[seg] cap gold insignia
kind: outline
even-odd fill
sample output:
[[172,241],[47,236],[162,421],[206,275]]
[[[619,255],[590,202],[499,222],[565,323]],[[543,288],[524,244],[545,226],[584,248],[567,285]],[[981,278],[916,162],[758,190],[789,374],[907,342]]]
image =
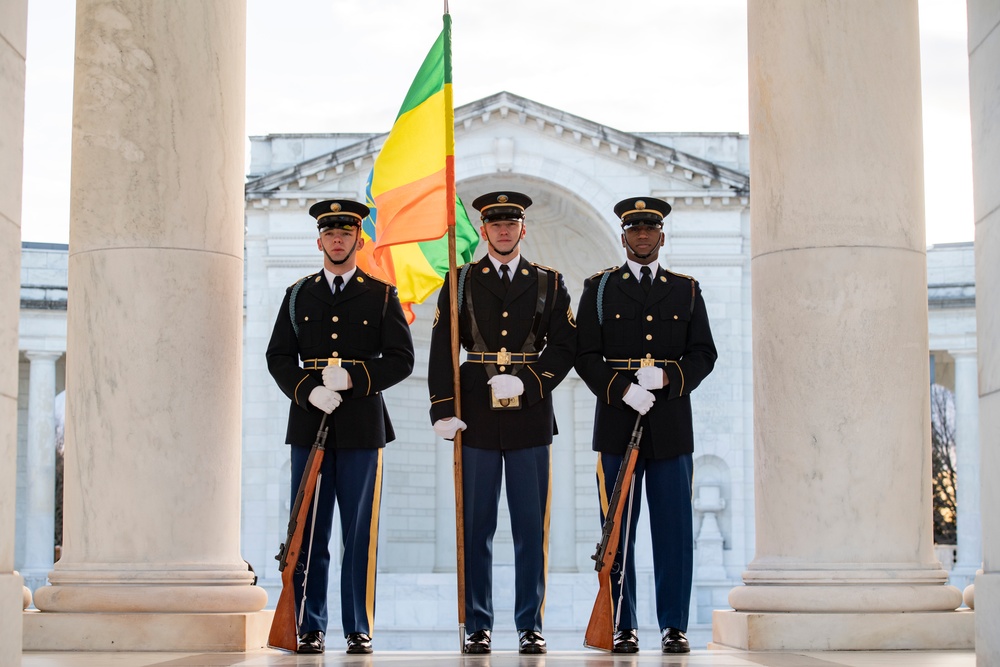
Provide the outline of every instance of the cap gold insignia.
[[500,203],[505,203],[509,200],[508,199],[507,195],[501,195],[497,196],[497,201]]
[[646,203],[642,200],[638,200],[635,204],[635,208],[638,210],[642,210],[646,208]]
[[331,206],[331,211],[335,212],[339,212],[342,208],[340,204],[338,203],[333,203]]

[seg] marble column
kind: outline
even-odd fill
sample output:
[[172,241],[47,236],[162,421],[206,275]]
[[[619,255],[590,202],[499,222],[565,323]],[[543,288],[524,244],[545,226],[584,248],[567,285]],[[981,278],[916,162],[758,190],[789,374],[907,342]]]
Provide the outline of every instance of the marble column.
[[255,585],[240,552],[241,388],[243,293],[243,202],[246,3],[77,0],[69,278],[63,556],[34,600],[42,613],[25,616],[26,650],[239,650],[262,645],[267,634],[266,592]]
[[30,363],[27,438],[27,500],[24,520],[31,528],[26,533],[24,563],[21,573],[29,587],[33,590],[45,584],[47,575],[54,562],[56,436],[54,405],[56,381],[56,362],[62,352],[38,351],[27,351],[26,356]]
[[715,612],[713,633],[716,643],[747,649],[778,650],[972,648],[972,615],[953,612],[962,600],[934,555],[932,538],[928,340],[917,4],[903,0],[839,1],[815,3],[751,0],[748,4],[751,174],[754,190],[751,230],[756,554],[743,576],[745,585],[732,590],[729,599],[736,612]]
[[549,572],[576,572],[576,540],[575,519],[576,515],[575,498],[575,468],[573,402],[573,387],[580,382],[574,378],[567,378],[553,393],[554,410],[561,433],[554,438],[550,456],[552,484],[551,488],[549,550]]
[[0,455],[0,664],[16,666],[21,662],[23,580],[14,570],[14,553],[17,452],[18,337],[21,249],[21,206],[26,44],[27,38],[27,0],[0,0],[0,324]]
[[982,513],[983,572],[976,578],[974,594],[976,619],[976,644],[977,662],[981,665],[1000,665],[1000,514],[994,509],[1000,506],[1000,486],[996,483],[1000,468],[1000,350],[997,345],[1000,335],[1000,230],[1000,190],[995,186],[1000,178],[1000,118],[996,112],[1000,107],[1000,4],[995,0],[968,0],[968,36],[975,223],[976,304],[978,350],[979,426],[981,453],[981,506],[995,510]]
[[973,580],[982,562],[979,465],[980,461],[979,420],[979,404],[976,350],[958,351],[950,350],[955,362],[955,418],[957,497],[957,558],[951,573],[951,581],[962,588]]

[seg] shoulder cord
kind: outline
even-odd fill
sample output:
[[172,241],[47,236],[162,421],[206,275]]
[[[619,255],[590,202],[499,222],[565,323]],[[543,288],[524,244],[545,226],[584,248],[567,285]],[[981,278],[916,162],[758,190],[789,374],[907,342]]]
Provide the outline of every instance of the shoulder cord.
[[611,273],[612,272],[608,271],[602,275],[599,285],[596,304],[597,308],[597,313],[599,325],[603,325],[603,298],[606,285]]
[[312,276],[305,276],[295,283],[290,294],[289,305],[289,314],[291,323],[297,339],[299,335],[299,328],[296,319],[296,301],[298,292],[307,279]]
[[461,313],[464,297],[464,287],[467,274],[471,266],[471,262],[465,264],[460,270],[458,282],[457,301],[459,315]]

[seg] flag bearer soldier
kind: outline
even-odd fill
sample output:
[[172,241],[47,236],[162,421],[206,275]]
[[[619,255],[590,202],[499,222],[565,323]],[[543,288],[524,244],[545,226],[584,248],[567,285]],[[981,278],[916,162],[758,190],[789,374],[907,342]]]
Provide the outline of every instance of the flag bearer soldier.
[[463,429],[462,444],[465,544],[465,573],[466,653],[490,653],[494,619],[492,597],[492,543],[496,528],[502,474],[506,468],[506,488],[515,554],[515,625],[519,635],[519,653],[546,653],[542,629],[545,595],[551,482],[550,445],[557,430],[551,393],[572,367],[575,351],[575,326],[569,294],[558,271],[529,262],[519,254],[518,245],[525,236],[525,209],[533,202],[524,194],[507,191],[484,194],[472,203],[481,215],[481,235],[488,245],[488,254],[481,260],[462,266],[458,273],[459,325],[461,344],[468,351],[460,369],[462,420],[455,417],[449,282],[441,290],[430,345],[428,379],[431,402],[430,417],[437,435],[450,440]]
[[[330,415],[318,502],[310,511],[307,528],[315,512],[315,532],[301,562],[309,561],[305,609],[299,621],[298,653],[323,653],[328,617],[327,595],[334,506],[339,503],[344,551],[341,575],[341,608],[348,653],[371,653],[375,598],[375,580],[383,447],[395,437],[381,392],[410,375],[414,360],[412,338],[395,289],[356,268],[357,252],[362,248],[361,223],[369,211],[365,205],[350,200],[328,200],[313,205],[309,212],[318,222],[317,248],[323,253],[323,269],[289,286],[278,314],[266,355],[270,373],[291,401],[285,442],[291,445],[291,489],[293,504],[323,413]],[[303,573],[295,577],[296,614],[302,601]]]
[[634,546],[644,477],[653,550],[656,609],[663,653],[685,653],[690,650],[686,636],[692,577],[693,545],[691,508],[693,433],[690,394],[713,369],[717,354],[699,284],[694,278],[662,269],[657,260],[664,241],[662,222],[672,207],[666,202],[648,196],[623,200],[613,208],[622,225],[621,241],[627,256],[626,264],[600,272],[586,281],[579,308],[577,372],[597,397],[592,448],[599,452],[597,472],[603,522],[621,462],[639,413],[643,430],[633,484],[634,497],[628,524],[623,521],[622,540],[615,564],[621,568],[622,550],[626,549],[624,590],[620,590],[617,577],[612,577],[613,601],[620,618],[614,637],[613,652],[630,653],[638,651]]

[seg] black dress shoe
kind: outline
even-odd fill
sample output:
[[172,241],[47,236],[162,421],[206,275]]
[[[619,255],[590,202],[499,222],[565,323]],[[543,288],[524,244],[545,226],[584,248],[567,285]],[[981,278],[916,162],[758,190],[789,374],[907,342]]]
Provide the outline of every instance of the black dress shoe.
[[637,653],[639,650],[637,634],[635,629],[625,629],[614,632],[612,653]]
[[663,653],[690,653],[690,648],[689,643],[683,631],[675,628],[667,628],[661,630],[661,645]]
[[519,632],[519,654],[545,654],[547,651],[545,640],[541,634],[533,630],[523,630]]
[[302,654],[320,654],[324,653],[325,647],[325,635],[323,631],[310,631],[298,636],[297,653]]
[[487,654],[491,653],[491,631],[483,629],[475,632],[469,635],[465,644],[465,654]]
[[347,635],[347,648],[346,653],[351,654],[371,654],[373,651],[371,643],[371,638],[368,634],[357,632],[359,633],[351,633]]

